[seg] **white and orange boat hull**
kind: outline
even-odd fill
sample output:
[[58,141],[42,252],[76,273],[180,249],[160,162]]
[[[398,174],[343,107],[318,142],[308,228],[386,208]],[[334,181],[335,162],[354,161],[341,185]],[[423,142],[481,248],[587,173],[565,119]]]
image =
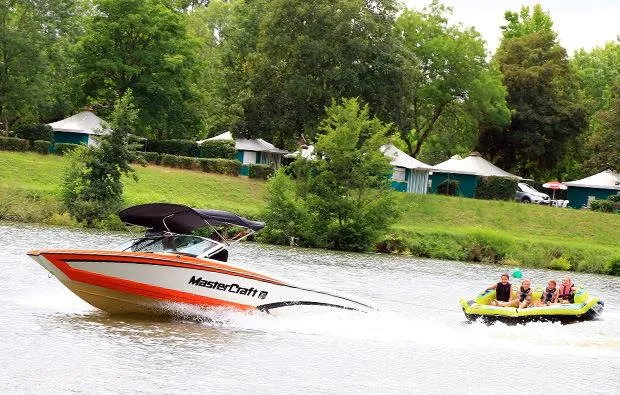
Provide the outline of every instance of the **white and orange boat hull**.
[[93,306],[113,314],[139,313],[144,314],[168,314],[170,302],[199,306],[268,311],[288,306],[307,305],[334,307],[353,310],[367,311],[375,309],[370,305],[347,296],[318,289],[303,287],[262,274],[213,260],[168,253],[129,252],[86,250],[44,250],[28,252],[28,255],[50,272],[64,285],[82,299]]

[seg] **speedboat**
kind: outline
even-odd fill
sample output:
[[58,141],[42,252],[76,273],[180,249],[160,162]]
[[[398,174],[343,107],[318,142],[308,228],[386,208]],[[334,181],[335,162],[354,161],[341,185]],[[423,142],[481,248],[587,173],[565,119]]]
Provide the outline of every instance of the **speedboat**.
[[[529,307],[522,309],[514,307],[503,307],[491,305],[491,301],[495,300],[495,290],[488,290],[478,295],[473,299],[469,300],[465,299],[460,300],[461,307],[468,321],[475,321],[479,319],[488,324],[498,321],[510,324],[522,324],[534,321],[543,321],[568,323],[593,320],[599,318],[604,308],[604,302],[597,297],[591,297],[585,288],[579,287],[574,296],[574,303],[542,305]],[[535,304],[540,301],[543,293],[542,289],[535,289],[532,294],[532,300]],[[517,297],[515,290],[513,290],[513,298]]]
[[346,295],[298,284],[228,262],[228,247],[248,237],[265,226],[263,222],[252,221],[226,211],[195,209],[183,205],[164,203],[152,203],[127,208],[119,213],[119,217],[126,225],[145,229],[144,235],[131,240],[114,250],[85,250],[53,249],[29,251],[28,255],[46,269],[71,291],[91,305],[112,314],[140,313],[145,314],[170,314],[170,305],[179,303],[205,307],[218,307],[269,312],[286,307],[303,305],[320,306],[367,312],[376,309],[368,303]]

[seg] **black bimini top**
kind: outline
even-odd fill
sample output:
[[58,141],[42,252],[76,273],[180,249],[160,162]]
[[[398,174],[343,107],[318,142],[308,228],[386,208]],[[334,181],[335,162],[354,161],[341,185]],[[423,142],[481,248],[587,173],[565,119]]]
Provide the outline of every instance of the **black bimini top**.
[[175,233],[189,233],[196,229],[202,228],[208,225],[214,226],[225,225],[236,225],[256,231],[261,229],[266,225],[262,222],[249,220],[226,211],[216,210],[194,209],[184,205],[164,203],[152,203],[130,207],[121,211],[119,214],[120,219],[125,223],[144,227],[156,231],[169,231]]

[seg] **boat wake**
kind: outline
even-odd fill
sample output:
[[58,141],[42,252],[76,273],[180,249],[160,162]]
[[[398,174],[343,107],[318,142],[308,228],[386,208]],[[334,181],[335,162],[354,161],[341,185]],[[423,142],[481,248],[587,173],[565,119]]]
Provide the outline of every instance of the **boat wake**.
[[307,335],[325,336],[347,340],[393,343],[414,343],[419,347],[484,352],[502,350],[537,355],[572,355],[592,357],[618,355],[620,351],[620,338],[606,335],[608,324],[620,322],[619,314],[610,314],[605,320],[566,325],[558,323],[536,322],[525,325],[508,325],[500,323],[490,326],[480,323],[467,323],[463,321],[448,321],[427,317],[409,316],[399,312],[379,311],[365,313],[336,309],[327,310],[315,309],[309,306],[278,314],[268,314],[255,311],[244,312],[227,309],[199,308],[192,306],[171,304],[168,308],[175,309],[177,318],[198,323],[210,327],[236,331],[247,331],[269,333],[293,333]]

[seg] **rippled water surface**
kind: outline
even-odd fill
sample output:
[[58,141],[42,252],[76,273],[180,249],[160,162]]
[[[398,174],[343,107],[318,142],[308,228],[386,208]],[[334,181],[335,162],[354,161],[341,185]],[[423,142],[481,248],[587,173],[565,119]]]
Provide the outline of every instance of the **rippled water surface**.
[[[537,323],[519,326],[467,324],[457,300],[463,296],[472,296],[495,280],[503,269],[473,264],[367,254],[353,254],[282,248],[246,243],[231,251],[232,260],[289,279],[349,293],[374,302],[382,310],[368,314],[340,311],[326,313],[309,310],[285,316],[273,316],[217,310],[202,312],[189,308],[179,310],[189,318],[172,320],[111,317],[87,305],[24,254],[32,248],[105,248],[120,244],[128,235],[82,231],[0,223],[0,299],[4,305],[0,317],[0,392],[5,393],[208,393],[241,391],[249,393],[544,393],[620,393],[620,278],[574,273],[574,282],[587,286],[591,294],[600,295],[607,304],[602,320],[568,325]],[[548,278],[560,278],[562,273],[528,268],[524,273],[540,285]]]

